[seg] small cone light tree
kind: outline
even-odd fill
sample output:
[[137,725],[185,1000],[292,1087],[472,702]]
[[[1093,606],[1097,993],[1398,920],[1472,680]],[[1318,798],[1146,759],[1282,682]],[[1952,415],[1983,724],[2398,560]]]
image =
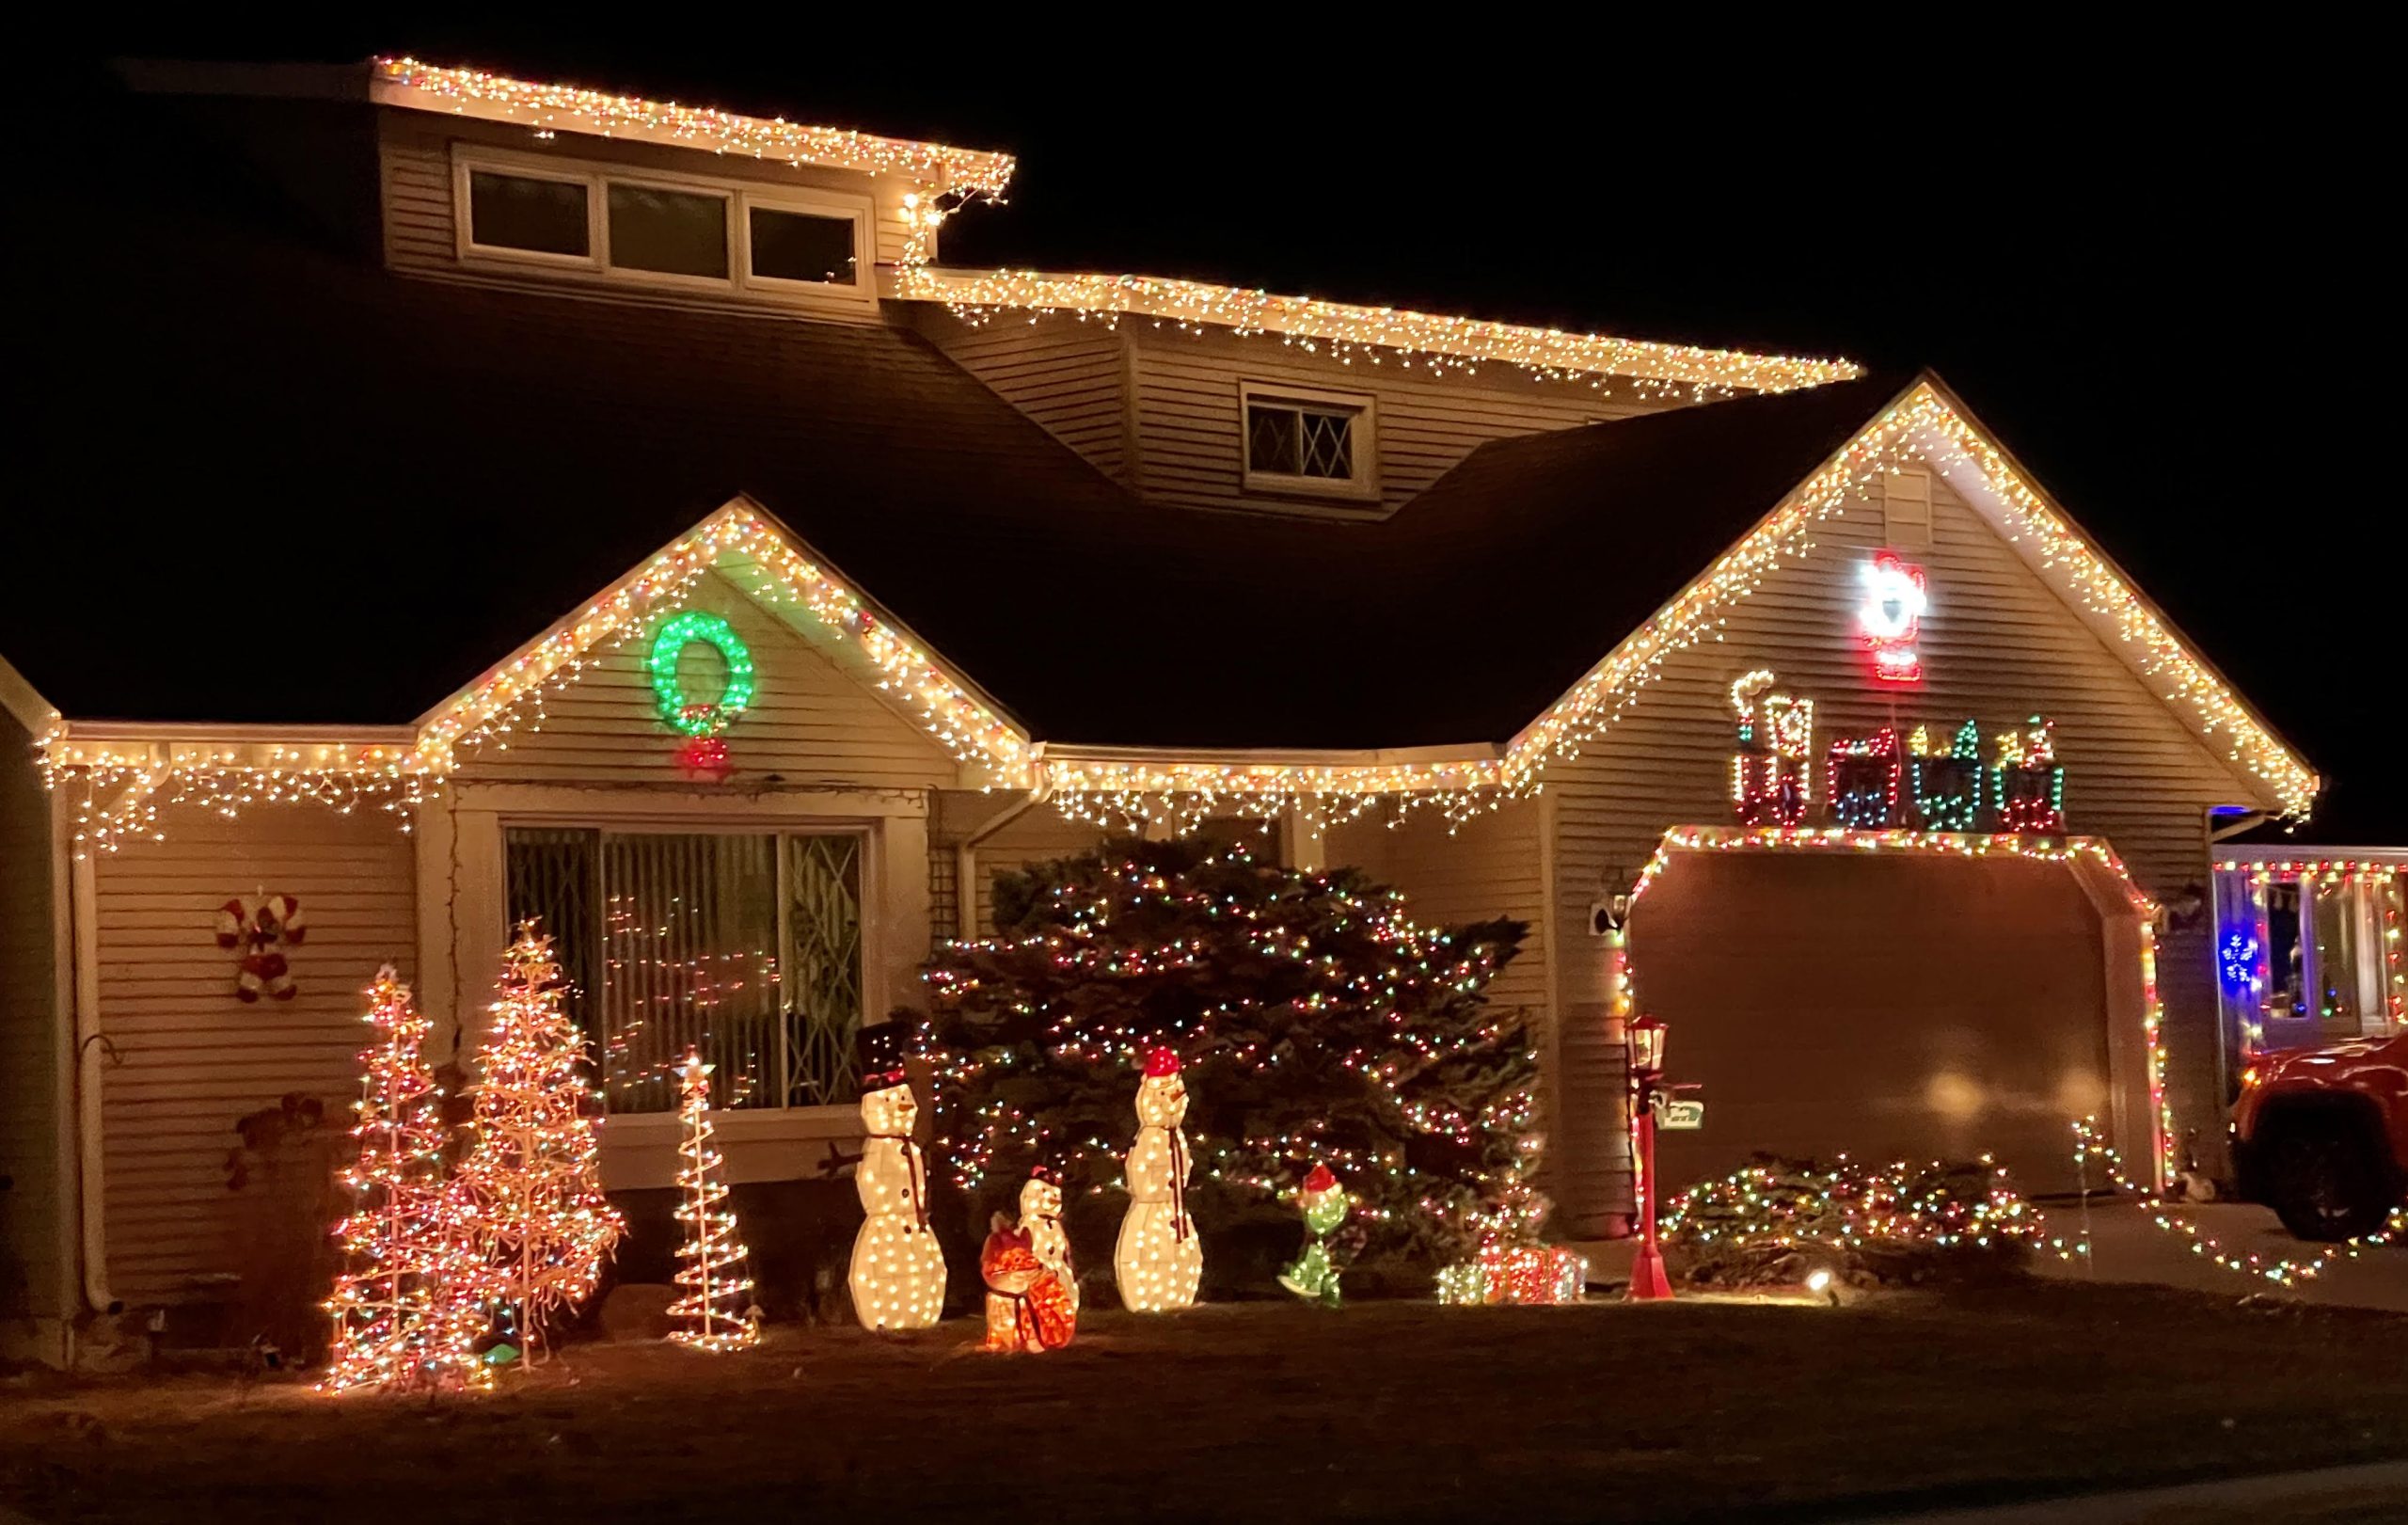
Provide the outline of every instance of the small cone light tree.
[[748,1250],[739,1239],[736,1215],[722,1205],[730,1191],[721,1176],[722,1157],[715,1147],[713,1127],[707,1117],[710,1067],[689,1047],[681,1065],[682,1164],[677,1180],[683,1199],[676,1215],[686,1228],[686,1239],[676,1254],[683,1263],[673,1279],[688,1292],[667,1310],[670,1318],[688,1322],[667,1338],[693,1348],[717,1353],[751,1346],[758,1338],[757,1325],[748,1310],[752,1282],[746,1271]]
[[1350,1261],[1390,1257],[1435,1271],[1500,1233],[1530,1232],[1546,1207],[1528,1184],[1544,1142],[1536,1124],[1538,1065],[1524,1012],[1491,1008],[1484,987],[1516,953],[1525,927],[1503,920],[1445,929],[1413,922],[1401,896],[1354,870],[1302,871],[1256,861],[1243,848],[1119,838],[1090,854],[1040,865],[997,882],[995,937],[944,945],[925,971],[931,1006],[918,1041],[935,1069],[935,1124],[953,1185],[974,1195],[973,1212],[990,1213],[1040,1158],[1059,1163],[1074,1231],[1099,1242],[1126,1188],[1121,1158],[1133,1146],[1131,1094],[1142,1091],[1144,1058],[1159,1047],[1177,1051],[1190,1102],[1183,1122],[1195,1171],[1184,1199],[1213,1265],[1212,1236],[1244,1219],[1273,1225],[1316,1162],[1342,1175],[1355,1208],[1324,1252]]
[[420,1051],[430,1025],[414,1010],[409,991],[390,964],[381,967],[367,993],[372,1040],[360,1055],[364,1076],[353,1136],[359,1143],[358,1156],[341,1177],[356,1209],[334,1229],[348,1262],[325,1305],[334,1321],[329,1364],[321,1390],[336,1392],[363,1388],[432,1389],[483,1385],[490,1376],[469,1347],[483,1321],[474,1302],[477,1263],[444,1179],[444,1137],[435,1078]]
[[509,1313],[512,1333],[531,1351],[541,1339],[547,1323],[593,1295],[604,1263],[625,1228],[600,1188],[596,1123],[587,1113],[594,1093],[582,1072],[588,1057],[585,1042],[562,1008],[562,981],[550,941],[528,923],[507,952],[491,1029],[479,1056],[469,1150],[460,1168],[460,1183],[469,1206],[492,1303]]

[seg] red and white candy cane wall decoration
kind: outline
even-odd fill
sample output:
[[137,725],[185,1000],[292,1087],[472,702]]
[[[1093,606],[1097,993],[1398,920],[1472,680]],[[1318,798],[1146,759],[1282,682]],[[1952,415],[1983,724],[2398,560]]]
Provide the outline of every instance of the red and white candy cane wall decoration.
[[263,895],[249,903],[237,896],[220,906],[216,919],[216,942],[221,948],[238,952],[236,998],[250,1004],[261,999],[289,1000],[296,993],[288,961],[278,946],[297,945],[307,937],[306,920],[295,897],[280,895]]

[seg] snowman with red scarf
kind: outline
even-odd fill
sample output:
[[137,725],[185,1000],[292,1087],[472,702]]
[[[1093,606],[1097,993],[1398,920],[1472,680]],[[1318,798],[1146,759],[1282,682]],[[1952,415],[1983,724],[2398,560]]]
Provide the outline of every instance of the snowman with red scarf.
[[1176,1311],[1193,1305],[1200,1281],[1203,1259],[1199,1237],[1186,1206],[1186,1186],[1193,1164],[1181,1127],[1189,1105],[1179,1057],[1167,1048],[1157,1048],[1148,1056],[1135,1104],[1140,1128],[1126,1162],[1125,1176],[1131,1201],[1118,1234],[1115,1257],[1116,1282],[1124,1306],[1137,1311]]

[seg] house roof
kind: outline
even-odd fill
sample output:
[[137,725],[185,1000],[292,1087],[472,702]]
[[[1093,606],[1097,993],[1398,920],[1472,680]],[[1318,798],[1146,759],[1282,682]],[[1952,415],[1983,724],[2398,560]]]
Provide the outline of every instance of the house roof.
[[[1649,659],[1636,632],[1711,584],[1735,542],[1798,528],[1759,520],[1834,472],[1870,429],[1971,428],[1934,388],[1870,377],[1486,444],[1385,520],[1349,523],[1148,508],[917,337],[889,326],[787,320],[594,294],[403,278],[380,268],[330,210],[192,152],[138,192],[110,177],[84,238],[32,248],[46,320],[26,325],[21,363],[44,378],[18,462],[24,500],[55,507],[16,516],[5,533],[26,564],[64,567],[58,597],[0,600],[0,652],[72,720],[372,726],[411,723],[731,500],[755,503],[998,705],[1029,739],[1058,744],[1198,752],[1545,747],[1550,725],[1624,682],[1608,671]],[[2222,717],[2249,717],[2140,607],[2133,628],[2159,633]],[[2010,470],[1970,433],[1949,447],[1964,470]],[[2092,552],[2067,545],[2073,563],[2133,597]],[[2017,514],[2049,512],[2019,479]]]

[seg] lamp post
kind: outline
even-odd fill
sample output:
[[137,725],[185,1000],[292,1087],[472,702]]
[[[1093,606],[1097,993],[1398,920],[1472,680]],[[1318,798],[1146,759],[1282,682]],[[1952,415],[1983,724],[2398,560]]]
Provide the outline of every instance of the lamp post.
[[1657,1178],[1656,1153],[1656,1101],[1661,1088],[1667,1026],[1660,1019],[1643,1014],[1624,1024],[1640,1167],[1639,1203],[1642,1241],[1631,1270],[1626,1298],[1633,1301],[1670,1299],[1673,1295],[1661,1255],[1657,1232]]

